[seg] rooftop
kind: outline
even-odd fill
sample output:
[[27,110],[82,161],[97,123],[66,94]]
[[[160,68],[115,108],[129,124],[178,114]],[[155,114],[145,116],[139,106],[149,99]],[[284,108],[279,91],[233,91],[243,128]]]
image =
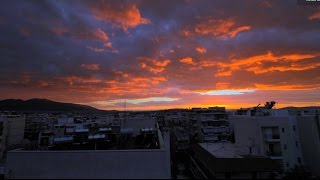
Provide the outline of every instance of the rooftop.
[[199,143],[200,146],[214,156],[214,157],[219,158],[244,158],[245,153],[240,151],[240,148],[238,147],[234,144],[230,143]]

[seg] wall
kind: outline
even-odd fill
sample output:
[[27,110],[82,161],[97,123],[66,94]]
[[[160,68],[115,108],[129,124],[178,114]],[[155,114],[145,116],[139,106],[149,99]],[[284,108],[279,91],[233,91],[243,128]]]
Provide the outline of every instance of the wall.
[[319,117],[313,116],[299,116],[298,119],[298,123],[300,138],[300,145],[303,155],[306,166],[312,171],[315,175],[320,176],[320,170],[319,172],[320,162],[320,131],[319,126],[320,122]]
[[261,133],[259,129],[259,125],[256,117],[244,116],[231,116],[233,117],[229,117],[229,120],[230,124],[233,128],[235,135],[235,142],[240,149],[241,147],[241,151],[247,152],[247,154],[250,154],[250,146],[251,148],[251,154],[254,155],[262,155],[263,152],[261,142]]
[[12,151],[8,152],[5,171],[5,178],[11,179],[20,178],[31,178],[35,179],[42,178],[50,178],[54,179],[59,178],[66,178],[107,179],[133,179],[137,178],[142,179],[167,178],[171,178],[170,169],[170,160],[168,161],[166,149],[158,149],[156,150],[125,150],[87,151]]
[[[300,144],[299,136],[298,132],[298,128],[296,126],[296,131],[293,131],[293,125],[297,126],[296,123],[296,117],[292,116],[276,116],[278,117],[270,116],[259,117],[238,116],[230,117],[230,122],[234,129],[235,135],[235,143],[241,147],[249,153],[249,146],[251,146],[251,150],[253,155],[266,155],[263,144],[264,144],[264,140],[262,136],[262,127],[278,127],[280,134],[280,140],[282,155],[281,159],[283,163],[285,170],[289,170],[289,169],[294,167],[295,164],[299,164],[298,161],[299,156],[302,160],[302,155],[300,149],[296,145],[296,140]],[[282,134],[282,128],[286,131]],[[284,149],[284,145],[286,145],[287,149]],[[288,163],[288,167],[285,165]]]
[[24,133],[26,117],[24,116],[20,116],[22,117],[11,118],[7,118],[8,123],[7,126],[8,129],[7,134],[7,144],[8,148],[13,145],[17,145],[21,144],[21,143],[24,138]]

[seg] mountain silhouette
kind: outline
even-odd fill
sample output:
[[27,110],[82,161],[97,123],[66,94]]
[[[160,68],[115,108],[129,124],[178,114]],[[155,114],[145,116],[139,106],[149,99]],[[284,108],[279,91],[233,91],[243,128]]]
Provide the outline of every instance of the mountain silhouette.
[[68,103],[57,102],[46,99],[39,99],[35,98],[35,99],[24,100],[18,99],[11,99],[1,100],[0,103],[0,111],[101,111],[98,109],[94,108],[90,106],[82,105],[78,104]]

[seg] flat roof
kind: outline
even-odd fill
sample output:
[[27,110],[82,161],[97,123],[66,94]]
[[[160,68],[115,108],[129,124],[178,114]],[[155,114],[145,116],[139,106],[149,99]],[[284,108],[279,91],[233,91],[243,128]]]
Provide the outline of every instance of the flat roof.
[[54,138],[54,142],[63,142],[72,141],[73,139],[73,137],[71,136],[65,136],[63,137],[58,137]]
[[240,151],[240,148],[238,147],[234,144],[227,142],[225,143],[199,143],[199,144],[203,149],[207,151],[215,157],[218,158],[245,158],[242,156],[246,154],[245,153]]
[[89,132],[89,129],[75,129],[76,134],[77,133],[84,132]]
[[112,128],[99,128],[99,131],[112,131]]
[[95,135],[90,135],[89,134],[88,139],[102,139],[106,137],[105,134],[97,134]]
[[133,133],[133,128],[121,128],[120,132],[125,134],[129,133]]

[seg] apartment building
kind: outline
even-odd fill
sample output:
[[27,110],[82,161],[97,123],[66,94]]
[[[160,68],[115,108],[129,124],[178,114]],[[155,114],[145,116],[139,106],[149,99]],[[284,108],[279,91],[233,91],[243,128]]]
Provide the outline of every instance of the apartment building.
[[36,179],[41,178],[61,178],[65,179],[69,178],[86,179],[155,179],[167,179],[171,178],[170,153],[170,136],[169,132],[165,132],[161,133],[157,124],[150,118],[148,122],[151,127],[145,127],[147,124],[141,124],[137,118],[129,119],[128,117],[126,127],[119,128],[119,131],[114,131],[113,127],[99,128],[96,131],[88,128],[76,129],[68,135],[55,134],[52,132],[46,132],[42,137],[47,140],[48,149],[19,149],[8,152],[6,163],[5,174],[5,179],[26,178]]
[[24,138],[24,133],[26,117],[23,115],[18,115],[2,114],[4,115],[0,115],[0,158],[4,158],[6,151],[13,149],[20,146],[21,145]]
[[283,171],[287,171],[297,166],[305,166],[316,175],[319,175],[318,169],[320,160],[320,146],[319,115],[314,113],[310,114],[305,114],[302,112],[295,112],[300,110],[296,109],[294,113],[289,109],[279,109],[257,108],[251,109],[242,109],[230,117],[230,123],[234,131],[235,137],[235,143],[244,150],[251,154],[256,155],[267,156],[278,161],[281,165]]

